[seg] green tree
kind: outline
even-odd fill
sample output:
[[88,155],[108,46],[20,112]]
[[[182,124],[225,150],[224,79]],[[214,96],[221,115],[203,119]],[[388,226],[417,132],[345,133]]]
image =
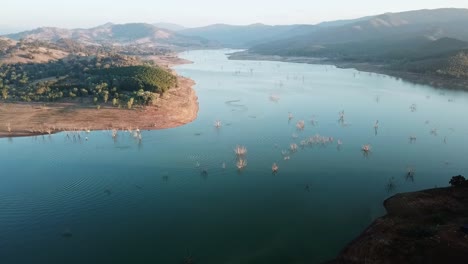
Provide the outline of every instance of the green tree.
[[4,86],[2,89],[2,97],[4,100],[8,99],[9,92],[8,91],[8,86]]
[[25,72],[22,76],[22,77],[19,81],[20,84],[22,85],[26,85],[28,82],[28,78],[26,73]]
[[85,89],[81,89],[81,91],[80,91],[82,96],[87,96],[88,95],[88,91]]
[[108,91],[104,91],[103,93],[103,97],[104,103],[108,103],[107,102],[109,98],[109,92]]
[[134,98],[132,96],[132,99],[131,97],[127,103],[127,108],[130,109],[132,108],[134,102]]

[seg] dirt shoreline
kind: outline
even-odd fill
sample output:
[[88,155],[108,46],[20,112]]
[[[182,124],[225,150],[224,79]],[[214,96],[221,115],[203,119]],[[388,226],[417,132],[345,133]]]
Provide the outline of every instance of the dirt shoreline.
[[317,64],[330,65],[335,65],[336,67],[346,69],[353,68],[359,71],[383,74],[397,78],[400,78],[407,81],[418,84],[429,85],[433,87],[443,89],[468,90],[468,80],[457,79],[453,78],[448,78],[441,76],[422,74],[400,71],[390,70],[384,67],[385,65],[369,63],[356,63],[341,61],[320,58],[300,57],[285,57],[273,55],[263,55],[250,53],[246,51],[241,52],[237,52],[230,55],[229,59],[236,60],[251,60],[274,61],[297,63]]
[[[132,110],[116,108],[109,103],[101,105],[99,110],[91,103],[80,103],[79,100],[53,103],[0,103],[0,138],[9,137],[22,137],[57,133],[63,131],[86,131],[114,129],[133,129],[156,130],[177,127],[191,122],[196,119],[198,112],[198,98],[194,89],[195,82],[188,78],[178,75],[178,87],[171,89],[158,99],[154,106],[136,107]],[[171,67],[192,62],[181,59],[174,55],[157,57],[151,59],[175,72]]]
[[388,214],[376,220],[341,252],[336,259],[326,263],[333,264],[382,263],[388,264],[399,263],[447,263],[458,264],[467,263],[468,257],[468,233],[461,228],[468,225],[468,183],[460,186],[432,189],[409,193],[398,194],[384,201],[384,205]]

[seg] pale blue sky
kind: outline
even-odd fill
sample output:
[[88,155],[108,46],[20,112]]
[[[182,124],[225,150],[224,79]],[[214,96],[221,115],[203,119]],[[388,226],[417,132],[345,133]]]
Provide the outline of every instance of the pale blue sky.
[[79,27],[90,27],[109,22],[119,23],[136,22],[171,22],[191,27],[217,23],[240,24],[262,23],[271,24],[289,24],[298,23],[313,24],[324,21],[352,18],[388,12],[394,12],[419,9],[428,9],[448,7],[468,8],[468,0],[356,0],[352,1],[336,0],[287,0],[283,1],[269,0],[234,0],[230,1],[214,0],[72,0],[11,0],[2,2],[0,12],[0,26],[14,28],[32,28],[42,26],[53,26],[70,28]]

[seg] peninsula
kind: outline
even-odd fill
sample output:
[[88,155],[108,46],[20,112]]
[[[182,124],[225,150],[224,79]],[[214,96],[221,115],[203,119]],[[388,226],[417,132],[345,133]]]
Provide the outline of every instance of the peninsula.
[[178,75],[171,67],[190,62],[177,58],[177,48],[161,48],[165,45],[153,45],[154,41],[142,44],[138,38],[130,40],[116,40],[118,44],[108,45],[111,39],[104,43],[84,43],[81,38],[77,40],[66,38],[60,35],[55,38],[49,38],[51,29],[42,29],[39,33],[26,35],[17,40],[4,37],[0,39],[0,137],[26,136],[56,133],[62,131],[71,131],[138,128],[143,129],[160,129],[176,127],[191,122],[197,117],[198,107],[197,97],[193,87],[195,83],[190,79]]

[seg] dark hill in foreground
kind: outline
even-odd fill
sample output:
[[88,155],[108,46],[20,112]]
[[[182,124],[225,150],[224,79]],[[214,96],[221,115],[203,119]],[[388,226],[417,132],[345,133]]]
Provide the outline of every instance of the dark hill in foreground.
[[329,264],[337,264],[378,263],[384,264],[405,263],[423,264],[430,263],[441,263],[461,264],[467,263],[468,257],[468,182],[464,181],[460,186],[426,190],[417,192],[398,194],[386,200],[384,204],[387,211],[387,215],[378,219],[355,240],[349,244],[335,260]]

